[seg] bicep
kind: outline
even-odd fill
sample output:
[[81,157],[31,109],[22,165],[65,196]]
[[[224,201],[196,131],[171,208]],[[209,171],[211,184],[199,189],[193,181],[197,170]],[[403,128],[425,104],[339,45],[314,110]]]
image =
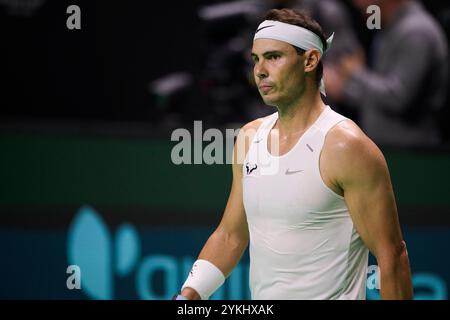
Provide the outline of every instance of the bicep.
[[238,235],[244,239],[248,239],[248,230],[246,216],[243,203],[242,188],[242,184],[240,179],[233,178],[233,182],[224,213],[219,228],[227,233],[232,234]]
[[352,166],[352,173],[345,183],[344,188],[344,196],[352,219],[356,229],[364,242],[371,252],[378,258],[389,255],[398,245],[402,240],[394,194],[387,165],[380,151],[374,150],[369,150],[366,155],[355,161]]
[[237,235],[244,240],[248,240],[248,229],[246,216],[243,201],[242,174],[242,159],[238,159],[238,142],[237,142],[234,149],[233,163],[232,167],[233,179],[230,192],[221,222],[218,229],[227,233],[228,234],[233,234]]
[[243,187],[242,183],[243,173],[243,165],[248,151],[259,126],[265,118],[260,118],[244,126],[239,132],[233,151],[233,162],[232,166],[233,180],[227,204],[223,216],[222,220],[217,230],[223,232],[228,236],[231,235],[238,236],[240,240],[248,242],[249,234],[247,220],[243,202]]

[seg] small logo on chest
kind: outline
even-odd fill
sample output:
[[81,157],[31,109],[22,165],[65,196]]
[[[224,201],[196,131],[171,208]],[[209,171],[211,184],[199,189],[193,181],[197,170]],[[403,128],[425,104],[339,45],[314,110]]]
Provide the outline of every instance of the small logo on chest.
[[251,174],[253,171],[257,169],[257,164],[251,164],[247,162],[246,165],[246,169],[247,175]]
[[291,170],[288,168],[285,173],[286,175],[290,175],[298,173],[305,171],[303,170]]

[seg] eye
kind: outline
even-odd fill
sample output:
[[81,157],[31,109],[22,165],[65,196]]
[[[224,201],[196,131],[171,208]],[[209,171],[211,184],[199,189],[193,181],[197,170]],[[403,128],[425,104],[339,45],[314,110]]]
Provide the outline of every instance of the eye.
[[269,60],[276,60],[281,57],[280,56],[279,54],[278,54],[272,54],[267,57]]

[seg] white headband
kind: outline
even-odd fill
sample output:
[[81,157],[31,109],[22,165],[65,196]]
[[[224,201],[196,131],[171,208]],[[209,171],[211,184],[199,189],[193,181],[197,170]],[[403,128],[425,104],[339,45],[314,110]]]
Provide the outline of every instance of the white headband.
[[[329,49],[333,40],[334,33],[326,40],[327,44],[327,48],[324,50],[322,41],[315,33],[305,28],[298,26],[277,21],[269,20],[264,20],[258,27],[255,33],[254,40],[263,38],[268,39],[272,39],[286,42],[296,47],[306,50],[314,48],[320,51],[321,57]],[[322,78],[320,86],[320,92],[326,96],[325,91],[324,83]]]

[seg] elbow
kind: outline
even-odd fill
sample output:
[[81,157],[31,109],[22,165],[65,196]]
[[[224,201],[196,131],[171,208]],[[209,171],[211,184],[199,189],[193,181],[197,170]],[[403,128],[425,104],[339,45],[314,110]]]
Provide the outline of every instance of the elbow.
[[247,246],[249,242],[249,236],[247,230],[228,230],[224,228],[218,227],[215,231],[212,236],[222,243],[226,245],[226,247],[234,251],[244,251]]
[[395,270],[399,265],[403,265],[406,261],[409,267],[409,261],[408,254],[405,241],[401,241],[401,242],[397,244],[393,244],[377,250],[376,255],[377,261],[380,269],[388,271]]
[[380,270],[380,275],[381,283],[380,283],[383,299],[413,299],[413,289],[408,254],[404,240],[398,245],[389,247],[380,252],[378,252],[377,259]]

